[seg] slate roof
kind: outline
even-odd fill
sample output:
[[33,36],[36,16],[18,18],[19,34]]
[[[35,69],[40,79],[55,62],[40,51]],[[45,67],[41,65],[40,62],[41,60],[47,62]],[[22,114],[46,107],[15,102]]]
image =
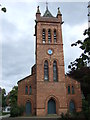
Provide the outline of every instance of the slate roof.
[[44,17],[53,17],[53,16],[47,8],[43,16]]

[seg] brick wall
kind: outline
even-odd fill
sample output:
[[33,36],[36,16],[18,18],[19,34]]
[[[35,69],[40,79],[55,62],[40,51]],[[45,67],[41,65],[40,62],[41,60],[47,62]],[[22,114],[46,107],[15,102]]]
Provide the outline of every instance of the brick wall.
[[[26,106],[26,102],[29,101],[31,102],[32,108],[32,115],[35,115],[36,103],[35,99],[36,97],[36,83],[35,78],[36,80],[36,75],[34,74],[30,76],[29,76],[18,82],[18,105],[20,106],[21,105]],[[29,94],[29,89],[30,85],[32,88],[32,92],[30,96]],[[25,87],[28,86],[28,94],[25,94]]]
[[[81,91],[81,87],[79,82],[67,76],[66,77],[66,85],[67,97],[68,109],[69,111],[69,104],[71,100],[75,103],[75,108],[77,112],[80,112],[82,109],[82,100]],[[68,94],[68,86],[70,86],[70,94]],[[72,85],[74,88],[74,94],[72,94]]]
[[[59,15],[59,18],[46,18],[39,16],[37,17],[36,18],[36,52],[36,80],[37,84],[36,91],[37,92],[36,99],[36,113],[39,117],[39,115],[43,115],[43,116],[48,114],[47,107],[48,102],[52,97],[55,101],[56,105],[56,112],[58,115],[62,113],[62,112],[66,113],[67,109],[66,89],[65,81],[64,64],[63,48],[62,37],[61,21],[61,17]],[[47,82],[44,81],[44,63],[46,59],[48,61],[49,73],[49,81]],[[58,77],[58,82],[54,82],[53,79],[53,63],[55,59],[57,61]],[[44,28],[45,30],[45,35],[46,43],[43,43],[42,38],[42,32]],[[51,31],[51,43],[48,43],[48,29],[52,30]],[[54,43],[54,29],[56,29],[57,36],[56,37],[57,41],[58,42]],[[47,53],[48,49],[52,49],[53,53],[51,56]]]
[[[62,112],[65,113],[69,110],[69,106],[70,100],[73,100],[75,104],[76,110],[77,112],[81,111],[82,103],[81,96],[81,92],[80,83],[73,79],[68,77],[65,77],[64,64],[63,46],[62,31],[61,25],[62,21],[62,16],[59,14],[58,13],[57,17],[48,18],[50,17],[42,17],[40,13],[36,13],[36,23],[35,27],[36,45],[36,65],[33,66],[32,69],[31,75],[23,79],[18,82],[18,105],[25,105],[27,101],[30,101],[32,105],[32,114],[35,115],[35,114],[38,116],[44,116],[48,114],[48,102],[51,98],[52,99],[55,101],[56,105],[56,112],[59,116]],[[58,77],[58,82],[54,82],[53,79],[53,65],[54,59],[57,63]],[[49,77],[49,81],[44,81],[44,63],[46,59],[48,62]],[[25,93],[25,87],[27,86],[32,86],[32,94],[30,95],[28,94],[27,96]],[[70,89],[73,85],[74,87],[75,92],[73,95],[72,93],[68,94],[68,85],[70,85]],[[43,43],[42,38],[42,30],[45,29],[45,35],[46,43]],[[51,43],[48,43],[48,29],[52,30],[51,31]],[[54,41],[54,29],[56,29],[56,38],[57,42],[55,44]],[[48,49],[51,49],[53,52],[52,56],[48,54]]]

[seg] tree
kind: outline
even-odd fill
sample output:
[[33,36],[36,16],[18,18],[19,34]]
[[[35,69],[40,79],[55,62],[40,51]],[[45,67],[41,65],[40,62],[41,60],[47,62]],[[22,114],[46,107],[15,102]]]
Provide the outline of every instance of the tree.
[[89,28],[85,30],[83,35],[86,36],[88,36],[82,41],[83,40],[78,40],[77,42],[72,44],[71,46],[77,46],[79,44],[80,45],[80,49],[84,50],[83,51],[79,58],[77,58],[74,62],[70,62],[72,63],[68,66],[71,70],[71,71],[81,69],[79,68],[86,67],[90,67],[89,65],[90,61],[90,28]]
[[9,97],[11,106],[16,105],[17,105],[17,100],[18,90],[18,86],[14,86],[12,90],[11,89]]
[[85,100],[83,102],[83,112],[85,116],[87,119],[87,120],[89,119],[90,111],[90,28],[89,28],[85,30],[83,35],[87,37],[82,41],[83,40],[78,40],[77,42],[72,44],[71,46],[77,46],[78,44],[80,45],[80,49],[82,49],[82,53],[79,58],[75,58],[77,59],[73,62],[72,61],[68,67],[70,70],[68,74],[69,76],[77,80],[81,83],[81,89],[85,97]]
[[10,110],[11,117],[22,116],[25,108],[23,107],[25,106],[21,106],[15,105],[17,106],[11,107],[11,112]]
[[5,107],[6,105],[6,91],[3,87],[2,92],[2,107]]
[[21,116],[23,114],[24,110],[24,106],[18,106],[17,103],[18,90],[18,86],[14,86],[10,92],[9,96],[10,104],[11,108],[10,113],[12,117]]
[[90,28],[86,29],[84,32],[84,36],[88,35],[87,36],[83,41],[79,40],[75,43],[74,43],[70,46],[77,46],[78,44],[80,45],[80,49],[82,49],[82,53],[79,58],[75,58],[77,59],[73,62],[70,62],[72,63],[68,66],[70,70],[68,74],[70,76],[76,79],[81,82],[81,87],[84,94],[87,99],[88,94],[90,94],[90,79],[89,81],[90,77],[90,64],[89,66],[90,62]]

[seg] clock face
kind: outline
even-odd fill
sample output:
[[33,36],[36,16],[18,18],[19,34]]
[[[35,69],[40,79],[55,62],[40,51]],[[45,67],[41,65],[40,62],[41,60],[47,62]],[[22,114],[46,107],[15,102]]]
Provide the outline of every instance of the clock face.
[[50,48],[48,51],[49,56],[50,54],[51,56],[53,52]]

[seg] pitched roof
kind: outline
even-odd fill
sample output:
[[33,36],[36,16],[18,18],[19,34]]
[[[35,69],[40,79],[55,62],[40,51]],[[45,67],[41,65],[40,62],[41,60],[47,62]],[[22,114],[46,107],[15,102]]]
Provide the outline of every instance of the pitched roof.
[[43,16],[44,17],[53,17],[53,16],[47,8]]

